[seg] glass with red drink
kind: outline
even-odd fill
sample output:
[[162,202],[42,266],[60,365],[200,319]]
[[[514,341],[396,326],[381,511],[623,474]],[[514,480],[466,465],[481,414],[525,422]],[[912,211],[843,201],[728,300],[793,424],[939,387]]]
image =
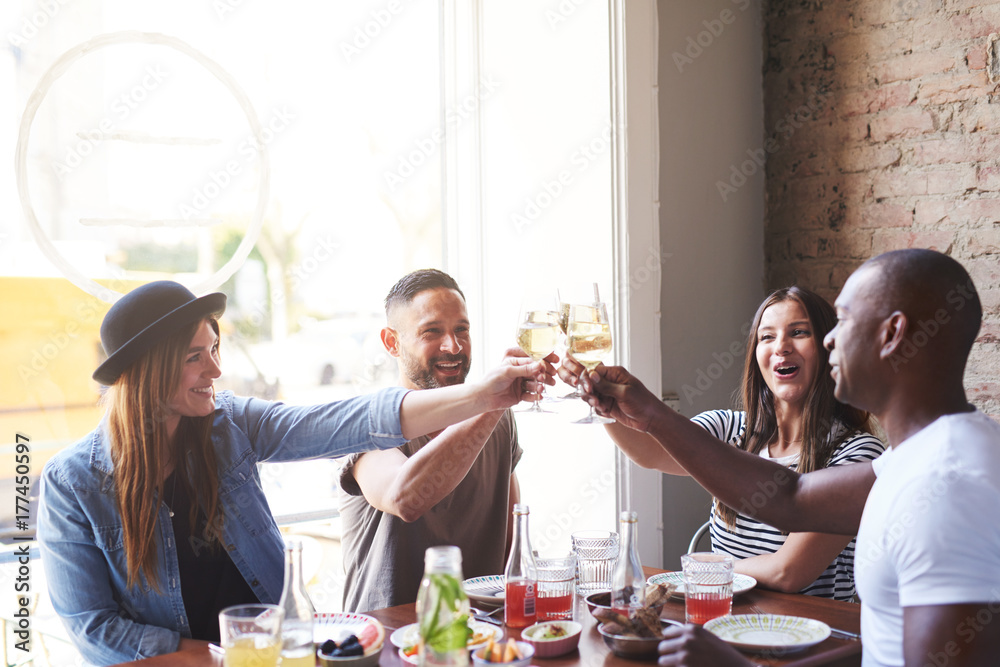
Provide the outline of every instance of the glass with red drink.
[[732,556],[705,552],[697,552],[681,556],[685,593],[685,618],[687,622],[701,625],[714,618],[729,615],[732,607],[734,560]]
[[572,620],[573,615],[576,568],[576,558],[574,554],[570,553],[546,557],[536,558],[538,589],[536,593],[536,609],[538,621],[565,620]]

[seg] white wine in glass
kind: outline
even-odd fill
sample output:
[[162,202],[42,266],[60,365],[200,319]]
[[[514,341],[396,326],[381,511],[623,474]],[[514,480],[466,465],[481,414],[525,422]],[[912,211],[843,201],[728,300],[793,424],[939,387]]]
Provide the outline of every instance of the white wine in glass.
[[[560,316],[555,303],[548,300],[543,299],[534,301],[526,300],[522,308],[516,335],[518,346],[534,360],[541,360],[555,350],[559,340],[560,328]],[[550,412],[541,408],[536,400],[531,407],[521,411],[537,413]],[[543,394],[544,385],[540,385],[538,392],[540,400]]]
[[[588,305],[571,305],[569,312],[569,319],[567,327],[568,345],[567,353],[590,372],[608,357],[612,349],[612,336],[604,302]],[[588,416],[573,422],[582,424],[597,423],[612,423],[613,420],[596,415],[591,405]]]

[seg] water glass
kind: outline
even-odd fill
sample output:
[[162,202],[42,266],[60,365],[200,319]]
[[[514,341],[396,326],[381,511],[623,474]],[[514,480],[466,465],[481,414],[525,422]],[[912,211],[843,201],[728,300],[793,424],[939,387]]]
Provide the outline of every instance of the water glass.
[[701,625],[714,618],[729,615],[732,608],[734,561],[732,556],[707,552],[697,552],[681,556],[682,567],[685,590],[685,622]]
[[282,646],[281,629],[284,612],[278,605],[268,604],[252,604],[229,607],[222,610],[219,615],[221,644],[225,652],[224,663],[225,667],[277,667]]
[[537,621],[572,620],[573,616],[574,596],[576,573],[576,556],[571,553],[556,556],[536,558],[538,588],[536,594],[536,605]]
[[577,560],[576,581],[576,593],[584,597],[595,592],[610,590],[612,574],[619,550],[618,534],[610,531],[581,531],[572,534],[572,548]]

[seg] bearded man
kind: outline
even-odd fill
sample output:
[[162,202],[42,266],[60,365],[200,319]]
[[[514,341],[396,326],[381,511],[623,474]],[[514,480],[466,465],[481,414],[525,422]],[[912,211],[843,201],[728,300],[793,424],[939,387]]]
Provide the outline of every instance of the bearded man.
[[[343,541],[345,573],[344,610],[369,611],[415,601],[424,569],[424,552],[430,546],[455,545],[461,547],[465,577],[502,574],[509,545],[511,507],[520,500],[515,468],[521,456],[514,419],[509,409],[485,413],[436,433],[413,440],[399,448],[347,457],[341,470]],[[380,334],[386,350],[399,361],[399,385],[411,389],[425,389],[463,383],[470,369],[471,351],[470,325],[464,295],[452,276],[430,268],[409,273],[392,288],[385,300],[387,324]],[[526,356],[514,347],[506,352],[505,359]]]

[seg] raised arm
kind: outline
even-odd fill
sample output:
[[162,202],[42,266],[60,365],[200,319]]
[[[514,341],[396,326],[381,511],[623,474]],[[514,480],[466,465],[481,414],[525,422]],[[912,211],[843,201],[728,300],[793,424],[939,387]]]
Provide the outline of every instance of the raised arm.
[[516,356],[509,351],[501,365],[490,371],[481,381],[440,388],[409,392],[403,399],[400,409],[400,419],[403,435],[407,440],[437,431],[482,413],[511,407],[522,400],[539,401],[538,382],[555,385],[553,364],[559,359],[553,353],[544,360],[536,362],[525,356]]
[[786,531],[812,531],[850,535],[856,535],[866,498],[876,477],[870,463],[860,463],[825,469],[801,475],[782,466],[721,442],[687,419],[667,407],[622,367],[602,367],[581,377],[587,399],[600,414],[614,418],[623,425],[651,436],[669,453],[676,462],[712,494],[740,512]]
[[398,449],[381,450],[365,453],[355,462],[353,474],[366,500],[375,508],[398,517],[407,522],[415,521],[454,490],[465,477],[488,440],[504,411],[498,410],[485,413],[449,427],[436,436],[411,457],[407,457]]

